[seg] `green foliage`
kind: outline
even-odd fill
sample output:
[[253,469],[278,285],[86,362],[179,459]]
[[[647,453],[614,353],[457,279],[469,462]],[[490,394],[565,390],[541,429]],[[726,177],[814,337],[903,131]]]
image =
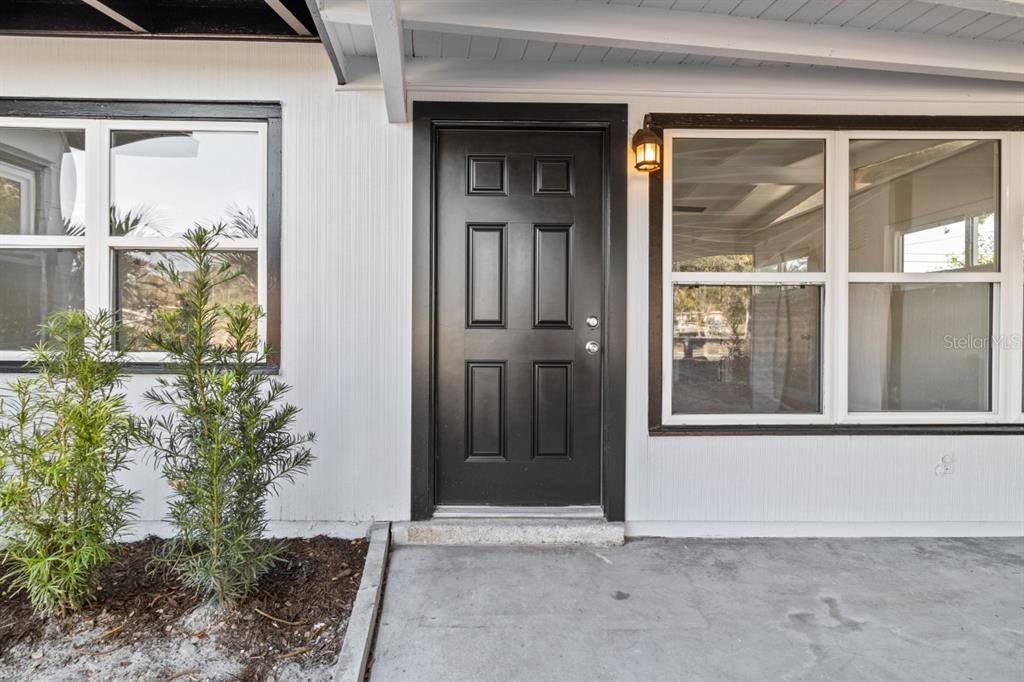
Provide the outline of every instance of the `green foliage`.
[[54,313],[41,328],[42,341],[32,350],[29,365],[37,374],[11,382],[0,404],[0,498],[5,558],[10,570],[7,576],[17,589],[27,590],[33,609],[42,614],[81,609],[94,596],[99,568],[113,558],[116,537],[129,521],[138,496],[118,483],[115,475],[127,467],[134,442],[133,422],[121,389],[124,352],[113,345],[117,327],[114,317],[106,312],[91,316],[79,309]]
[[166,353],[176,375],[162,379],[145,397],[162,414],[147,421],[144,437],[172,488],[169,516],[177,530],[163,557],[184,580],[217,607],[229,607],[244,596],[275,559],[279,545],[260,539],[266,527],[265,499],[284,481],[306,470],[313,458],[307,445],[315,439],[312,433],[297,435],[289,431],[299,410],[281,400],[290,387],[260,371],[270,349],[259,341],[258,326],[264,314],[256,304],[236,303],[220,306],[213,303],[213,291],[241,274],[214,246],[224,227],[196,227],[186,234],[185,260],[189,270],[184,274],[170,261],[159,264],[164,276],[181,294],[179,306],[160,310],[155,330],[148,335],[148,343]]

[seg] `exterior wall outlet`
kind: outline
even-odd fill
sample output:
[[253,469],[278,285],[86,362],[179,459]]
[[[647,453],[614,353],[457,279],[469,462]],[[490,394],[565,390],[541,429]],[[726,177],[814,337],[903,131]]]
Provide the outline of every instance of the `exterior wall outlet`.
[[952,455],[944,455],[941,459],[940,463],[935,467],[935,474],[938,476],[944,476],[954,474],[954,459]]

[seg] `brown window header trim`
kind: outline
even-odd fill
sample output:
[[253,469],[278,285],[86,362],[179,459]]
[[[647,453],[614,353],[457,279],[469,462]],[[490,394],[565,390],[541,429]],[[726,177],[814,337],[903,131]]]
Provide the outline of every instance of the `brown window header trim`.
[[664,129],[687,128],[830,130],[926,130],[959,131],[1024,131],[1024,116],[938,116],[822,115],[754,114],[726,114],[722,113],[702,114],[668,113],[650,113],[647,118],[653,127]]

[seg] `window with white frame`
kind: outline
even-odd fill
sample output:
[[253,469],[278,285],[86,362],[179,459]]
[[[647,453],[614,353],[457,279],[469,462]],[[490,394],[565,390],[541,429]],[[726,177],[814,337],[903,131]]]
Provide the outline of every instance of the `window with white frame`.
[[1020,422],[1023,366],[1020,358],[1024,293],[1021,215],[1021,135],[1016,133],[865,132],[694,130],[665,130],[662,369],[662,423],[667,425],[764,424]]
[[0,292],[0,361],[22,361],[46,315],[61,308],[117,309],[123,328],[121,343],[131,342],[136,362],[158,362],[162,357],[145,343],[145,332],[151,329],[158,309],[177,306],[177,292],[157,266],[163,261],[173,261],[187,278],[182,252],[185,232],[196,225],[224,226],[217,248],[222,259],[236,266],[241,274],[214,293],[219,302],[244,301],[267,306],[268,185],[267,123],[258,121],[0,118]]

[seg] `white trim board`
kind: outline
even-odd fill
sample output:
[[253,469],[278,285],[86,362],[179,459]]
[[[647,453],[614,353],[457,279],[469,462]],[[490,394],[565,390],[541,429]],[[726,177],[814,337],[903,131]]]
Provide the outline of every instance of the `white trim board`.
[[626,521],[626,537],[725,538],[763,537],[787,538],[836,537],[1024,537],[1024,520],[1017,522],[993,521],[934,521],[894,522],[786,522],[782,521],[764,522],[748,521],[726,522],[704,521]]
[[[1024,99],[1024,86],[1011,82],[837,68],[793,69],[782,67],[728,67],[645,64],[642,69],[632,64],[602,63],[502,62],[501,71],[495,71],[491,61],[428,58],[407,58],[404,67],[407,90],[417,95],[437,93],[439,99],[451,99],[452,93],[485,95],[490,94],[530,93],[560,98],[606,96],[612,101],[638,97],[736,100],[753,99],[822,101],[835,100],[869,103],[917,102],[921,101],[979,105],[979,114],[990,103],[1012,104],[1018,108]],[[376,60],[370,57],[347,57],[347,84],[336,88],[341,91],[381,90],[381,83]]]

